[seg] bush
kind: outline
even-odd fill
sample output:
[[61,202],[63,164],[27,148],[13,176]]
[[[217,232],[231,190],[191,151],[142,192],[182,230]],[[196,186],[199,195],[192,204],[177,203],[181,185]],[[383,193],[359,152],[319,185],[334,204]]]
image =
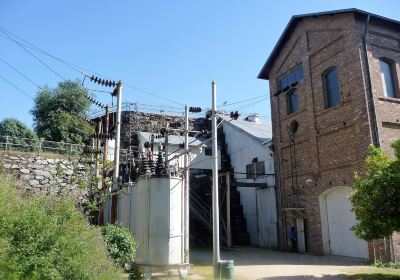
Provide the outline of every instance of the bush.
[[400,269],[400,261],[376,261],[375,264],[376,267],[381,268],[389,268]]
[[121,267],[125,264],[133,262],[135,258],[136,250],[136,243],[132,236],[131,232],[126,228],[119,224],[109,224],[111,225],[103,226],[101,230],[109,252],[114,261],[117,266]]
[[112,261],[109,257],[99,231],[95,228],[88,225],[83,215],[76,210],[74,202],[65,198],[43,197],[32,196],[18,191],[12,183],[0,176],[0,279],[20,280],[24,279],[37,280],[59,280],[63,279],[78,280],[89,280],[93,279],[112,280],[121,278],[121,272],[114,267]]

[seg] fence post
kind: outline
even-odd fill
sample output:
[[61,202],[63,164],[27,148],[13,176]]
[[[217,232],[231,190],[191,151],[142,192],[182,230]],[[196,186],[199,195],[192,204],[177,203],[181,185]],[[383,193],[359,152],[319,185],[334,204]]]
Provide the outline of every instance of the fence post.
[[42,143],[44,139],[42,138],[40,138],[39,140],[38,153],[39,157],[42,151]]
[[8,146],[8,137],[10,136],[5,136],[6,140],[5,146],[5,150],[7,150]]
[[70,144],[69,158],[70,161],[72,157],[73,148],[73,144]]

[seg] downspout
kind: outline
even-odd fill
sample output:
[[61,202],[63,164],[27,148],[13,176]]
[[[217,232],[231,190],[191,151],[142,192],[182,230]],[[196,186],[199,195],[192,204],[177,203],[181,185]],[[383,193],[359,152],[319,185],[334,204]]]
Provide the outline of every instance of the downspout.
[[282,249],[284,250],[284,244],[286,244],[285,239],[285,234],[283,224],[282,212],[281,214],[282,209],[283,201],[282,203],[281,184],[281,180],[280,159],[275,148],[276,146],[273,144],[274,147],[272,153],[273,151],[274,163],[274,170],[275,176],[274,174],[275,184],[275,197],[277,212],[277,230],[278,236],[280,231],[282,231],[282,233],[278,239],[278,246]]
[[379,135],[378,131],[376,115],[375,106],[373,98],[372,86],[370,68],[367,49],[367,41],[366,36],[367,38],[369,24],[370,20],[370,15],[368,14],[367,18],[364,32],[363,37],[363,41],[364,55],[366,63],[367,78],[368,82],[367,99],[368,109],[370,117],[369,119],[371,130],[372,142],[375,147],[379,147],[380,146]]

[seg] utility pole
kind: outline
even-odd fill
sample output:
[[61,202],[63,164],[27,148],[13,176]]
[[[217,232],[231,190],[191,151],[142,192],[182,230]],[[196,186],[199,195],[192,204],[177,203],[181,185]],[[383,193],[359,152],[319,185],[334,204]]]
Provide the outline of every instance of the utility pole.
[[119,171],[119,167],[120,147],[120,143],[121,121],[121,117],[122,95],[122,81],[120,80],[117,85],[117,103],[116,130],[115,147],[114,162],[115,166],[113,180],[113,188],[114,190],[118,190],[119,186],[118,187]]
[[227,172],[226,175],[226,184],[227,188],[226,193],[226,215],[227,233],[227,246],[229,249],[232,245],[231,226],[231,215],[230,196],[230,184],[231,186],[230,179],[230,172]]
[[184,146],[185,152],[184,157],[185,175],[184,198],[184,262],[188,264],[189,262],[189,194],[190,188],[189,183],[190,185],[189,163],[190,165],[189,154],[189,109],[188,105],[185,105],[185,130],[184,134],[185,142]]
[[214,279],[219,279],[220,246],[219,239],[219,205],[218,190],[218,160],[217,137],[217,132],[216,103],[216,85],[215,81],[212,81],[212,148],[213,170],[213,175],[212,196],[213,236],[213,255]]
[[109,134],[108,136],[109,130],[109,105],[106,105],[105,112],[105,124],[104,133],[104,137],[103,148],[104,146],[103,155],[103,167],[108,157],[108,140]]

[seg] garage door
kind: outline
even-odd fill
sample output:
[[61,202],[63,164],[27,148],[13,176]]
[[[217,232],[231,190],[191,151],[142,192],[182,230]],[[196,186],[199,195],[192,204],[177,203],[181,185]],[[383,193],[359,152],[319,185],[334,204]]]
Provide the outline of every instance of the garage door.
[[356,238],[355,233],[349,229],[355,224],[355,216],[353,212],[351,212],[351,203],[347,198],[350,192],[350,188],[338,188],[327,194],[325,198],[326,200],[326,205],[328,224],[328,229],[331,255],[337,255],[361,258],[368,258],[368,249],[367,242]]

